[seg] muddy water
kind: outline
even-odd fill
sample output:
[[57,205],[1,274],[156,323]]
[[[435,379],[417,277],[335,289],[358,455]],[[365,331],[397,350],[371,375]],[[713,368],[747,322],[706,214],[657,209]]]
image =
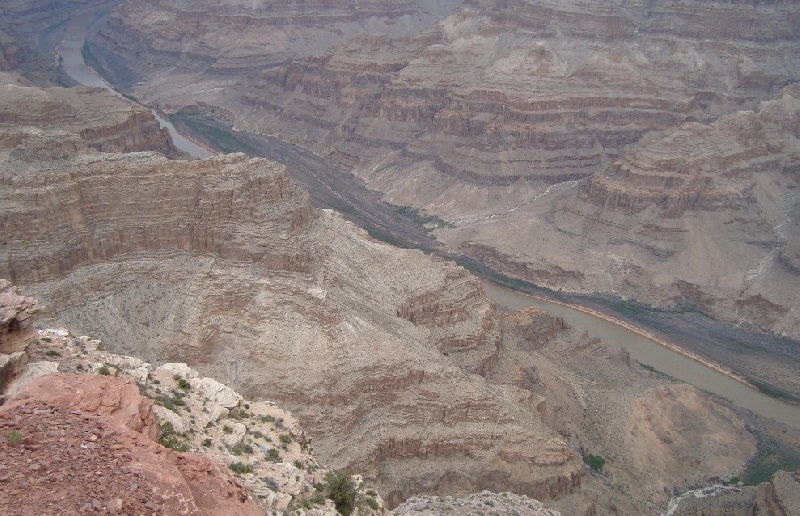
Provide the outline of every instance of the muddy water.
[[546,311],[555,316],[563,317],[566,322],[574,328],[599,338],[609,344],[626,348],[632,357],[641,363],[650,365],[671,376],[701,389],[721,396],[746,409],[796,428],[800,428],[800,408],[769,397],[700,363],[655,343],[651,340],[621,326],[576,309],[517,293],[486,282],[484,286],[486,293],[500,305],[513,309],[521,309],[533,306]]
[[[63,70],[75,81],[83,85],[104,88],[121,97],[121,95],[91,69],[86,64],[83,58],[82,51],[88,28],[98,9],[96,7],[87,11],[79,12],[68,21],[65,27],[65,36],[58,49],[61,53]],[[172,138],[174,146],[196,158],[206,158],[214,155],[211,151],[182,136],[169,121],[159,116],[155,110],[151,110],[162,128],[167,128]]]

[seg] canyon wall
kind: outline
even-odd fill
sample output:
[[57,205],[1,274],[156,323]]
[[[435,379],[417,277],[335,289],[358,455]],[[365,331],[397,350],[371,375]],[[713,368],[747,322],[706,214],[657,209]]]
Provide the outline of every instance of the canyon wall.
[[[1,198],[3,207],[0,276],[11,278],[48,301],[45,314],[84,333],[102,336],[111,349],[157,361],[188,361],[203,371],[211,371],[253,397],[276,399],[297,409],[320,455],[336,467],[354,467],[371,476],[395,504],[413,492],[511,488],[534,495],[557,497],[569,493],[581,483],[582,461],[517,396],[495,391],[480,378],[465,373],[438,351],[460,342],[491,345],[492,309],[477,280],[458,267],[414,251],[402,251],[374,241],[330,211],[312,212],[307,192],[288,179],[285,167],[269,161],[230,155],[199,161],[173,161],[153,152],[103,153],[81,146],[81,136],[98,132],[62,124],[61,141],[75,143],[54,153],[47,145],[30,146],[30,140],[49,141],[51,131],[32,116],[3,132]],[[417,314],[428,326],[397,317],[397,313]],[[440,298],[449,315],[423,300]],[[76,90],[102,99],[108,96],[96,90]]]
[[[723,319],[748,322],[798,337],[796,322],[800,314],[796,290],[798,279],[796,222],[798,214],[798,117],[800,113],[800,89],[791,85],[773,99],[760,103],[757,109],[722,117],[710,124],[690,123],[642,142],[639,147],[591,178],[555,189],[539,199],[514,211],[437,232],[442,239],[510,274],[556,288],[588,292],[593,290],[628,296],[665,308],[681,307],[698,310]],[[523,243],[521,239],[488,237],[510,225],[523,234],[536,235],[536,240]]]
[[[757,198],[766,215],[750,210],[746,194],[719,191],[712,202],[701,176],[684,183],[671,172],[633,173],[627,164],[639,160],[662,131],[699,131],[780,94],[781,89],[799,81],[798,3],[790,2],[648,2],[526,1],[406,2],[379,7],[342,1],[253,7],[232,1],[198,6],[176,0],[120,3],[90,42],[109,71],[134,71],[141,81],[127,85],[135,95],[170,112],[183,110],[208,116],[237,129],[299,145],[351,170],[391,203],[420,207],[449,223],[435,234],[451,251],[468,254],[506,273],[553,288],[583,293],[601,292],[672,308],[696,304],[715,317],[746,322],[797,338],[797,309],[780,288],[777,294],[754,288],[750,272],[761,270],[759,254],[768,253],[782,237],[763,238],[767,224],[780,225],[776,211],[793,209],[793,146],[765,149],[731,131],[717,132],[705,158],[731,176],[785,169],[785,189]],[[730,253],[724,245],[711,245],[706,263],[692,262],[691,268],[670,242],[681,235],[696,243],[721,238],[746,242],[744,253]],[[694,142],[674,137],[661,140],[665,156],[656,166],[678,170],[683,160],[694,160]],[[611,229],[572,224],[571,211],[583,212],[586,197],[594,198],[592,218],[609,221]],[[553,194],[574,189],[581,180],[580,199],[565,196],[559,212],[543,213]],[[795,138],[791,124],[772,124],[770,138]],[[735,221],[721,226],[708,211],[738,210]],[[669,221],[651,223],[642,212],[647,202]],[[788,244],[778,257],[786,270],[793,270]],[[643,219],[637,230],[626,229],[632,213]],[[797,285],[794,274],[783,274],[780,285]],[[649,185],[664,192],[661,198],[643,190]],[[672,221],[694,219],[677,229]]]

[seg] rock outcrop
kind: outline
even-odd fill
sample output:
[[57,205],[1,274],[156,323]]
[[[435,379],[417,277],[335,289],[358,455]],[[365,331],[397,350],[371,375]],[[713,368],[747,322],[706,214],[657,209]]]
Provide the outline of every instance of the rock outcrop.
[[726,492],[716,496],[686,497],[669,516],[699,516],[705,514],[724,514],[734,516],[741,516],[753,514],[762,514],[766,516],[794,516],[800,514],[800,472],[777,471],[769,481],[755,486],[745,486],[733,488]]
[[484,491],[467,497],[414,497],[406,501],[394,511],[398,516],[435,515],[451,513],[468,516],[477,516],[485,514],[485,512],[501,514],[516,514],[520,516],[560,516],[559,512],[547,509],[539,502],[525,497],[506,492],[500,494]]
[[133,513],[258,515],[262,513],[243,488],[224,469],[198,454],[178,454],[165,449],[154,440],[158,433],[150,401],[142,398],[134,382],[109,377],[60,373],[35,379],[0,408],[0,426],[4,435],[0,490],[0,504],[8,515],[56,512],[63,514],[80,514],[88,511],[106,514],[129,514]]
[[24,348],[26,342],[35,336],[35,330],[32,323],[37,312],[36,302],[31,298],[20,296],[16,288],[6,280],[0,279],[0,353],[9,354],[20,351]]
[[70,155],[86,147],[103,152],[157,151],[169,157],[179,157],[182,153],[173,147],[168,131],[161,128],[149,110],[130,102],[123,101],[107,91],[83,87],[79,88],[40,88],[1,84],[0,89],[0,118],[4,125],[0,142],[0,152],[10,152],[19,159],[41,159],[43,154],[53,157]]
[[[742,321],[797,337],[798,300],[795,294],[798,279],[796,219],[799,203],[795,191],[798,185],[797,117],[800,107],[800,90],[793,85],[752,111],[741,111],[708,124],[690,123],[658,137],[651,137],[614,164],[580,183],[554,189],[546,196],[515,211],[437,231],[442,239],[507,273],[555,288],[629,296],[662,308],[688,307],[725,320]],[[481,234],[511,225],[522,233],[537,234],[536,242],[525,243],[520,238],[501,240]]]
[[394,505],[412,493],[514,488],[539,498],[563,496],[579,486],[583,468],[578,456],[543,423],[536,412],[518,404],[517,394],[504,393],[461,368],[439,350],[493,350],[498,326],[480,283],[460,268],[415,251],[401,250],[374,241],[330,211],[312,212],[307,193],[288,179],[285,166],[236,154],[191,162],[171,161],[153,153],[108,154],[77,147],[65,155],[31,151],[18,158],[23,142],[5,153],[1,189],[3,234],[11,236],[0,249],[0,272],[48,301],[48,315],[83,333],[101,336],[110,349],[156,362],[185,361],[204,373],[224,380],[249,397],[275,400],[291,408],[301,420],[322,459],[336,468],[349,467],[364,473]]

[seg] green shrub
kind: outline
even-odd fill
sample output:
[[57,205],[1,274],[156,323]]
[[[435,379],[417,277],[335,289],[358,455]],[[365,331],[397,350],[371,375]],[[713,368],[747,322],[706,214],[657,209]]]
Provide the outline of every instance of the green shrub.
[[54,350],[48,350],[46,353],[47,356],[58,357],[62,356],[61,355],[58,351]]
[[178,406],[182,406],[186,404],[181,397],[177,396],[169,397],[163,394],[158,394],[154,399],[154,403],[157,405],[162,406],[174,412],[178,413]]
[[253,473],[253,467],[249,464],[245,464],[241,462],[237,462],[229,464],[229,468],[236,473],[240,474],[247,473]]
[[168,448],[181,452],[189,451],[189,446],[184,440],[185,436],[175,431],[171,422],[166,422],[161,425],[161,436],[159,439],[159,443]]
[[274,462],[279,462],[281,459],[279,452],[276,448],[270,448],[266,453],[266,458],[271,461]]
[[98,374],[103,375],[110,375],[110,371],[108,367],[105,364],[98,369]]
[[232,433],[232,429],[231,427],[227,425],[223,425],[223,427],[222,429],[225,434],[230,434]]
[[379,509],[379,505],[377,501],[373,498],[369,497],[365,500],[368,506],[373,510],[377,510]]
[[212,443],[212,442],[211,438],[207,438],[203,440],[202,445],[202,446],[206,447],[210,447]]
[[587,458],[587,461],[591,469],[595,471],[601,471],[606,461],[602,456],[589,454]]
[[327,497],[333,501],[338,512],[343,516],[350,516],[355,508],[356,497],[357,493],[356,488],[349,474],[344,471],[339,473],[328,473],[325,478],[327,485]]
[[230,452],[234,455],[238,456],[244,453],[248,454],[252,454],[254,450],[251,445],[247,444],[238,444],[230,448]]
[[177,384],[179,388],[185,391],[190,391],[191,387],[188,381],[182,378],[181,378],[177,380]]
[[291,443],[293,438],[292,438],[291,434],[286,433],[279,435],[279,439],[282,444],[287,444]]

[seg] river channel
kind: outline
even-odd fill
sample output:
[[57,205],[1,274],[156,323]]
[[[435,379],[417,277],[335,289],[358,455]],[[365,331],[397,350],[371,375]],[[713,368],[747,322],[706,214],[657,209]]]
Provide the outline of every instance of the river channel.
[[800,407],[788,404],[768,396],[696,361],[660,345],[645,337],[619,325],[571,307],[511,291],[488,282],[483,282],[486,293],[500,305],[517,310],[533,306],[542,309],[555,316],[562,317],[571,326],[581,331],[585,331],[609,344],[626,348],[634,359],[643,364],[647,364],[668,375],[708,392],[715,394],[755,413],[800,429]]
[[[662,346],[647,338],[617,324],[573,308],[522,294],[485,282],[484,286],[487,294],[499,304],[515,310],[533,306],[563,318],[572,327],[599,338],[609,344],[626,348],[634,359],[641,363],[650,365],[670,376],[727,399],[739,406],[793,427],[800,429],[800,408],[769,397],[723,374],[713,370],[698,362]],[[95,16],[96,8],[72,16],[65,28],[65,37],[60,46],[63,67],[66,73],[79,83],[88,86],[101,87],[122,96],[85,64],[82,52],[87,30]],[[153,109],[154,115],[161,125],[169,130],[175,146],[194,157],[203,158],[213,156],[212,152],[182,136],[169,121],[164,119]]]
[[[101,77],[85,63],[82,52],[88,28],[96,15],[97,7],[78,13],[70,19],[65,27],[65,36],[60,46],[63,70],[75,81],[83,85],[104,88],[121,97],[123,96],[115,90]],[[162,128],[167,128],[172,138],[175,147],[197,158],[206,158],[215,155],[211,151],[182,136],[175,128],[172,123],[160,116],[155,110],[151,110]]]

